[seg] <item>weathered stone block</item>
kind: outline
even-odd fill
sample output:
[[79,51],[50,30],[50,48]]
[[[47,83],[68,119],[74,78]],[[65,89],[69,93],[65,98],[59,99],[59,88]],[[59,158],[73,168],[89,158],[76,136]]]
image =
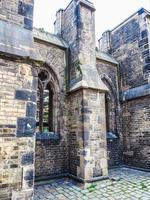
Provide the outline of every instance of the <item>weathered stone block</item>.
[[31,17],[32,19],[33,13],[33,5],[24,3],[25,2],[19,1],[18,8],[18,14],[22,15],[26,17]]
[[143,71],[144,73],[148,71],[150,71],[150,63],[148,63],[148,64],[144,66]]
[[34,160],[34,153],[32,152],[28,152],[24,154],[23,153],[21,160],[21,165],[23,166],[26,165],[24,166],[28,165],[32,165]]
[[17,131],[16,133],[17,137],[29,137],[33,136],[34,132],[35,132],[36,122],[34,118],[29,118],[25,117],[27,118],[18,118],[17,123]]
[[34,175],[34,171],[31,169],[27,170],[26,170],[24,174],[24,179],[26,182],[28,186],[28,187],[32,187],[33,185]]
[[[33,49],[33,41],[32,32],[16,25],[5,21],[0,20],[0,51],[11,54],[15,56],[30,56]],[[29,25],[30,29],[31,29],[31,24]]]
[[140,40],[138,44],[139,46],[140,47],[145,45],[148,44],[148,38],[143,38],[145,39]]
[[26,116],[29,117],[33,117],[34,118],[36,114],[36,104],[31,102],[28,102],[27,105],[26,112]]
[[29,189],[31,190],[17,191],[13,191],[12,196],[12,200],[33,200],[33,190]]
[[28,101],[36,102],[36,92],[23,90],[16,90],[15,97],[15,99],[19,100]]
[[24,19],[24,28],[31,30],[32,30],[33,26],[33,21],[31,19],[25,18]]
[[148,36],[148,31],[147,30],[143,30],[142,32],[141,30],[141,38],[144,38]]

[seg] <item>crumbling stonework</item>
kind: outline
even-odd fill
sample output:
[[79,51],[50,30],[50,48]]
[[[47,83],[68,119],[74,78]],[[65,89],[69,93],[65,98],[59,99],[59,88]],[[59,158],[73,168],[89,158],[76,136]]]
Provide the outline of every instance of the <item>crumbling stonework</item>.
[[55,34],[51,34],[39,29],[32,29],[34,0],[16,1],[2,0],[0,4],[0,200],[18,200],[33,199],[34,181],[43,180],[61,176],[69,176],[85,183],[106,178],[108,174],[108,168],[115,167],[123,164],[146,169],[150,169],[149,150],[149,120],[149,96],[150,92],[149,77],[149,59],[150,15],[146,10],[141,9],[112,31],[105,32],[99,42],[100,49],[95,48],[95,8],[91,2],[84,0],[72,0],[65,10],[59,10],[56,15]]

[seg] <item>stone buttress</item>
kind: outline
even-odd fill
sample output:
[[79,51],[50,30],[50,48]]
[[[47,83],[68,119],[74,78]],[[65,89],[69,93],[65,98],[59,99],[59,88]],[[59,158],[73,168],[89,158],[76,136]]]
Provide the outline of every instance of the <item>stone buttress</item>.
[[69,110],[68,117],[68,127],[69,131],[68,135],[69,151],[69,173],[74,176],[83,181],[91,181],[108,175],[107,162],[106,134],[105,103],[105,93],[108,88],[104,85],[99,76],[96,67],[95,35],[95,9],[92,3],[82,0],[77,1],[73,0],[65,10],[61,10],[57,12],[57,19],[55,23],[55,33],[62,37],[68,42],[70,50],[70,60],[68,72],[68,106]]

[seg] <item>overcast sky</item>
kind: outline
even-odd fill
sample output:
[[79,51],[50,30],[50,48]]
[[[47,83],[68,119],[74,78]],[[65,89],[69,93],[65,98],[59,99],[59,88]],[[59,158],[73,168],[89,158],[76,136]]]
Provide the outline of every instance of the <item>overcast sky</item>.
[[[116,26],[136,11],[140,8],[143,7],[146,9],[150,11],[150,0],[92,0],[90,1],[94,3],[96,10],[96,35],[97,39],[100,38],[101,34],[105,31],[109,29],[110,30]],[[34,21],[34,26],[38,28],[43,28],[47,31],[53,33],[53,24],[55,20],[55,16],[56,12],[59,8],[64,8],[69,4],[70,0],[35,0]]]

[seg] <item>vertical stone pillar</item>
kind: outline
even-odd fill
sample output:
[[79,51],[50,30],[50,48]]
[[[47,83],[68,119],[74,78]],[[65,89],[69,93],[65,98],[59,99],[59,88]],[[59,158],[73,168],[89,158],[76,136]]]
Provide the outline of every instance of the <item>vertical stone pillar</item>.
[[69,5],[63,14],[62,29],[62,35],[65,40],[69,43],[70,47],[70,54],[71,62],[69,68],[69,95],[68,99],[69,105],[69,118],[68,122],[70,131],[68,136],[69,144],[70,166],[70,173],[83,180],[84,181],[91,181],[98,177],[99,178],[107,175],[107,163],[106,134],[105,105],[105,93],[107,90],[106,86],[104,85],[99,76],[96,68],[95,33],[95,9],[92,3],[88,1],[84,0],[73,0]]
[[54,33],[58,35],[59,36],[63,35],[62,34],[62,22],[63,10],[61,9],[57,11],[56,16],[56,21],[54,23]]
[[85,172],[84,177],[85,180],[91,180],[91,179],[96,177],[107,176],[107,153],[106,146],[107,148],[106,139],[106,127],[105,106],[105,94],[100,92],[99,90],[95,91],[91,89],[85,90],[84,91],[83,110],[84,120],[83,141],[84,147],[84,151],[82,159],[84,166],[80,165],[81,169],[83,166]]

